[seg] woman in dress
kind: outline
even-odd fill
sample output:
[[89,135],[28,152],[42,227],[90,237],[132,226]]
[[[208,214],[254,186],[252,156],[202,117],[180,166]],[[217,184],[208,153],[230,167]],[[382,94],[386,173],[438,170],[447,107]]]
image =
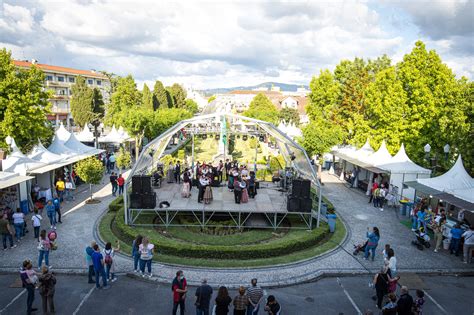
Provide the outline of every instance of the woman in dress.
[[240,182],[240,187],[242,191],[241,196],[241,203],[247,203],[249,200],[249,196],[247,187],[247,183],[243,178]]
[[174,168],[172,162],[169,162],[167,173],[167,183],[174,183]]
[[234,170],[230,170],[229,174],[228,175],[228,188],[230,192],[233,192],[234,186],[234,181],[235,179],[233,174],[234,172]]
[[[210,204],[212,202],[213,198],[212,189],[210,184],[208,184],[205,188],[204,197],[203,197],[205,205],[206,204]],[[210,183],[210,180],[209,181]]]
[[191,196],[190,191],[191,180],[190,179],[188,174],[188,170],[186,169],[183,175],[183,184],[182,191],[181,193],[182,197],[187,198]]

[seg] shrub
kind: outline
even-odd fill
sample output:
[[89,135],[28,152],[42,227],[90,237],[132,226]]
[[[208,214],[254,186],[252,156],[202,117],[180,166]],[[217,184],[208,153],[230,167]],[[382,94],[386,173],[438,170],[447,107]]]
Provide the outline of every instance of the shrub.
[[109,211],[111,212],[115,212],[119,211],[119,210],[124,208],[124,203],[123,196],[119,196],[119,197],[113,200],[109,205]]

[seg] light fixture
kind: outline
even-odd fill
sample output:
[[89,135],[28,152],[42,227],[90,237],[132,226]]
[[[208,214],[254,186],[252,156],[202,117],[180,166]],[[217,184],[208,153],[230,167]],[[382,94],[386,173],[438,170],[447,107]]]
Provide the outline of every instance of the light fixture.
[[259,137],[259,141],[262,142],[264,142],[265,138],[263,135],[260,135]]
[[247,141],[248,137],[247,135],[243,135],[242,138],[243,141]]
[[13,141],[12,137],[8,136],[5,138],[5,142],[6,142],[8,146],[12,146],[11,145]]
[[424,146],[425,158],[427,160],[428,160],[430,155],[431,147],[429,144],[427,144]]
[[449,156],[450,149],[450,145],[448,144],[446,144],[443,148],[443,150],[445,154],[445,160],[447,160]]

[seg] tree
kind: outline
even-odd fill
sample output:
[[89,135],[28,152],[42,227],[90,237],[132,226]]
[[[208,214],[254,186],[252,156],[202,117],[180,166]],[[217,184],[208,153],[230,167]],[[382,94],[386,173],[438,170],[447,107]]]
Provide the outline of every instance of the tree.
[[167,88],[173,101],[173,107],[180,108],[185,108],[186,102],[186,98],[187,94],[183,87],[179,84],[178,83],[174,83],[171,87]]
[[278,122],[278,110],[274,104],[261,92],[254,97],[249,106],[248,110],[244,112],[244,116],[261,120],[269,122],[275,124]]
[[151,135],[152,139],[153,138],[158,136],[171,127],[180,121],[186,119],[190,118],[194,115],[188,111],[184,109],[178,108],[172,108],[168,109],[160,109],[154,113]]
[[298,126],[300,122],[300,118],[298,110],[291,108],[285,107],[280,110],[279,115],[279,120],[284,122],[288,124],[294,124]]
[[312,121],[306,126],[302,130],[303,134],[303,138],[299,141],[310,156],[317,154],[321,155],[329,151],[331,147],[338,144],[342,141],[343,133],[340,127],[320,118],[316,121]]
[[155,83],[153,91],[153,106],[156,111],[159,108],[168,108],[172,107],[169,101],[170,96],[169,96],[167,91],[163,85],[162,82],[157,80]]
[[122,147],[121,146],[118,154],[116,158],[116,162],[121,172],[123,168],[124,169],[129,168],[131,165],[131,155],[129,151],[127,151]]
[[153,127],[153,118],[154,114],[152,110],[141,107],[136,107],[123,110],[119,119],[119,120],[129,135],[135,138],[135,146],[136,160],[138,160],[139,152],[142,145],[143,138],[147,135],[149,135]]
[[92,185],[100,184],[102,177],[104,173],[104,169],[103,165],[101,161],[94,157],[90,157],[80,161],[75,165],[75,172],[82,180],[90,185],[90,202],[92,202],[93,198]]
[[186,99],[186,102],[184,108],[185,109],[191,113],[194,114],[198,112],[199,108],[198,104],[193,100],[191,99]]
[[47,119],[47,115],[50,111],[50,104],[48,100],[50,93],[43,89],[44,76],[43,72],[34,65],[29,70],[18,69],[14,67],[11,57],[11,53],[4,49],[0,50],[0,147],[7,147],[4,139],[9,135],[13,137],[21,150],[25,152],[29,151],[40,139],[45,143],[49,143],[53,134],[53,130]]
[[216,95],[211,95],[213,96],[209,97],[208,102],[209,103],[210,103],[216,99]]
[[142,106],[147,109],[154,110],[153,97],[153,95],[148,87],[145,82],[143,87],[142,94]]
[[306,106],[306,111],[310,119],[315,119],[321,115],[326,119],[333,120],[333,114],[336,103],[339,90],[338,85],[330,71],[326,69],[325,71],[321,70],[318,77],[313,77],[310,83],[310,88],[311,92],[309,96],[310,103]]
[[106,122],[109,126],[119,122],[120,117],[122,112],[126,110],[131,108],[135,108],[141,105],[142,98],[140,93],[137,88],[135,81],[131,75],[126,76],[118,78],[116,88],[114,93],[112,94],[111,101],[107,109],[106,118]]

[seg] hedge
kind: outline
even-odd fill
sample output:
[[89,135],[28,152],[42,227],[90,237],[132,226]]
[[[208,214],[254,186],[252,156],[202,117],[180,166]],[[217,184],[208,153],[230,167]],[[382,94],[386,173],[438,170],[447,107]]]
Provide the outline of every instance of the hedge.
[[[283,238],[264,243],[254,245],[232,246],[201,244],[189,243],[174,239],[167,238],[160,235],[156,235],[150,238],[150,242],[154,244],[160,253],[167,255],[182,257],[199,258],[224,259],[239,259],[244,260],[248,259],[269,258],[285,255],[312,247],[322,242],[329,234],[329,230],[327,225],[323,224],[321,228],[313,230],[311,232],[303,231],[287,235]],[[131,243],[138,233],[133,227],[129,226],[124,223],[124,212],[122,207],[117,213],[111,227],[114,234],[123,241]]]
[[124,203],[123,196],[119,196],[119,197],[112,201],[109,205],[109,211],[114,212],[116,212],[122,209],[123,211],[124,207]]

